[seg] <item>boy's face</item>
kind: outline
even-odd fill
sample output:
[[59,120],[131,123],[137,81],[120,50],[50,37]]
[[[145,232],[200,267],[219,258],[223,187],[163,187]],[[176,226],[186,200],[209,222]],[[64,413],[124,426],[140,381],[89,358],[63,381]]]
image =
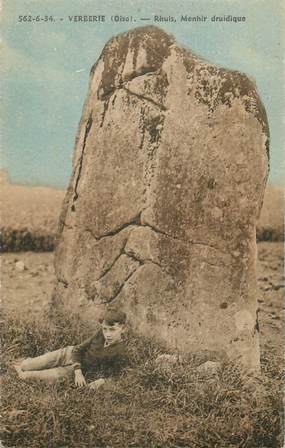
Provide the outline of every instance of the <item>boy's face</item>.
[[125,324],[115,323],[113,325],[109,325],[104,320],[101,325],[102,331],[105,339],[108,344],[112,344],[113,343],[121,340],[121,338],[122,334],[125,329]]

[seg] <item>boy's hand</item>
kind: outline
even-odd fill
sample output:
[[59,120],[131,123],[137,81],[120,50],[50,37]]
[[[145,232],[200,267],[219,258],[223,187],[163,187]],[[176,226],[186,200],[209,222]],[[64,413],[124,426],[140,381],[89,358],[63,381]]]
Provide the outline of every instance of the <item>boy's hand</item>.
[[86,382],[81,370],[82,369],[76,369],[75,372],[75,385],[79,387],[85,386],[86,384]]

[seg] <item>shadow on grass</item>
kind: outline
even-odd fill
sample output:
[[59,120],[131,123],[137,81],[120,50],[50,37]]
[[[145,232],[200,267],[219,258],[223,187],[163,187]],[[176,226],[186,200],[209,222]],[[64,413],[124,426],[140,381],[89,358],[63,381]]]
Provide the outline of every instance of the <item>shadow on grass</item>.
[[[147,448],[193,447],[206,448],[224,448],[239,447],[243,448],[282,447],[282,361],[270,353],[264,353],[262,360],[264,373],[260,384],[245,381],[237,367],[229,363],[224,363],[218,374],[206,379],[200,376],[191,360],[180,362],[168,369],[161,369],[154,360],[163,350],[144,339],[129,335],[128,345],[130,356],[130,364],[109,380],[103,388],[95,392],[87,388],[78,389],[68,380],[52,386],[36,382],[20,381],[11,365],[11,361],[19,357],[38,355],[50,350],[80,342],[90,335],[90,329],[75,316],[59,317],[54,322],[44,317],[36,321],[20,319],[7,315],[1,323],[2,345],[2,412],[1,439],[4,447],[35,448],[124,448],[128,447]],[[102,376],[102,371],[98,370],[94,376]]]

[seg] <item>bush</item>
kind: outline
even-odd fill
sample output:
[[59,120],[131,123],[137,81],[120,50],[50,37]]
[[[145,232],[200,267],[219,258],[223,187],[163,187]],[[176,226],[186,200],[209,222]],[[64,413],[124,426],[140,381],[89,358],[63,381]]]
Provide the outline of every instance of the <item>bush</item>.
[[256,238],[257,242],[266,241],[276,242],[279,241],[284,241],[284,230],[281,226],[281,228],[272,228],[269,226],[265,227],[259,226],[256,231]]
[[2,227],[0,230],[0,247],[2,252],[17,252],[26,251],[45,252],[45,251],[49,252],[54,250],[56,242],[56,234],[52,232],[47,232],[43,230],[33,229],[29,229],[25,227],[18,229],[14,229],[10,227]]
[[77,343],[90,334],[90,330],[76,316],[60,317],[53,322],[43,318],[37,321],[24,321],[11,316],[3,322],[2,341],[4,365],[2,387],[2,441],[6,447],[33,448],[97,448],[109,447],[168,448],[173,447],[224,448],[239,447],[244,448],[281,447],[282,403],[282,384],[281,359],[270,359],[270,353],[263,354],[264,375],[260,385],[250,381],[246,381],[237,367],[230,363],[224,363],[218,375],[207,379],[201,377],[191,362],[182,361],[168,369],[161,369],[155,361],[157,355],[163,352],[163,348],[155,346],[147,340],[129,335],[130,364],[96,393],[87,388],[78,389],[69,381],[50,386],[41,383],[20,381],[10,365],[11,359],[21,356],[32,356],[66,345]]

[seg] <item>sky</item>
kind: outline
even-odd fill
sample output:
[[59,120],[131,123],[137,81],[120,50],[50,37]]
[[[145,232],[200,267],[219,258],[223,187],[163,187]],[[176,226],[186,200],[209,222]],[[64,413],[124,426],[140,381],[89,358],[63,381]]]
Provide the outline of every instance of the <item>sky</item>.
[[[1,89],[2,93],[1,124],[1,167],[8,171],[11,182],[33,185],[45,185],[66,189],[71,173],[71,163],[75,137],[87,91],[90,68],[98,58],[107,40],[114,35],[145,24],[154,24],[174,35],[177,41],[197,54],[218,65],[244,72],[255,79],[259,93],[267,111],[271,136],[271,165],[269,182],[276,185],[284,185],[284,125],[285,117],[284,54],[285,6],[278,0],[105,0],[2,0],[2,38]],[[105,15],[106,22],[71,22],[68,17],[76,15]],[[246,22],[211,22],[212,15],[246,16]],[[181,22],[181,15],[195,16],[204,15],[209,19],[205,22]],[[154,23],[154,15],[171,16],[176,17],[176,22]],[[132,17],[132,22],[113,22],[111,16]],[[21,21],[21,16],[29,16],[26,21]],[[150,18],[147,22],[142,18]],[[49,21],[44,21],[46,15]]]

